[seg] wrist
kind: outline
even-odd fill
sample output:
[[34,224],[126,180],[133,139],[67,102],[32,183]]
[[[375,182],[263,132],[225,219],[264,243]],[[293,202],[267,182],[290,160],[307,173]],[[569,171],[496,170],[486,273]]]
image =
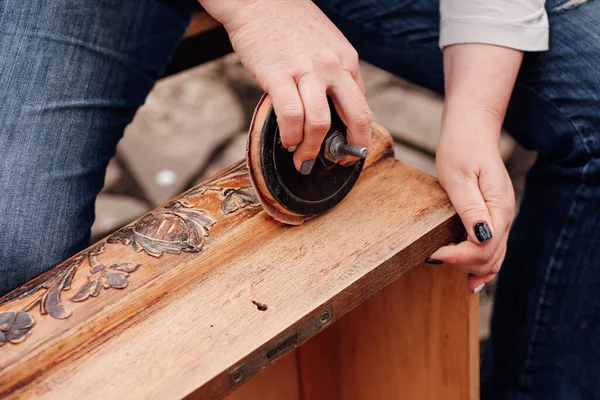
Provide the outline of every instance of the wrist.
[[504,113],[493,108],[480,104],[473,104],[470,100],[454,99],[445,99],[443,110],[441,135],[453,134],[470,135],[480,136],[497,140],[500,136],[504,117]]
[[255,18],[262,13],[256,11],[256,7],[263,7],[272,8],[283,1],[278,2],[277,0],[198,0],[202,6],[211,16],[224,25],[225,28],[229,30],[228,27],[232,25],[238,25],[238,20],[245,18],[255,19]]

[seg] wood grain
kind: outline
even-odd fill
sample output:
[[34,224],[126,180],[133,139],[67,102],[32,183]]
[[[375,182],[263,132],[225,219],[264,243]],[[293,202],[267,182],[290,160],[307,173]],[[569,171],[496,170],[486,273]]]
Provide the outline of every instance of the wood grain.
[[[225,397],[224,400],[300,400],[301,396],[297,368],[297,351],[292,351],[261,372],[254,376],[233,392]],[[194,393],[186,398],[188,400],[203,400],[201,393]]]
[[[431,254],[434,250],[461,234],[462,228],[444,192],[434,179],[393,159],[393,152],[387,150],[366,167],[358,183],[345,200],[332,210],[297,227],[285,226],[274,221],[258,208],[248,192],[240,191],[248,186],[247,171],[239,164],[183,195],[176,201],[150,214],[156,219],[124,229],[96,258],[96,274],[114,273],[120,264],[141,265],[128,274],[125,287],[106,286],[106,282],[124,283],[103,277],[97,278],[104,288],[100,294],[77,303],[67,299],[82,291],[94,276],[93,248],[58,266],[53,273],[81,258],[75,273],[58,292],[58,299],[71,314],[65,320],[38,314],[30,305],[47,287],[33,284],[22,296],[11,295],[0,300],[0,312],[25,309],[34,315],[35,323],[24,343],[0,346],[0,394],[9,397],[61,398],[180,398],[194,392],[203,398],[220,398],[231,390],[230,376],[233,370],[259,352],[271,349],[326,307],[333,308],[333,322]],[[179,215],[185,210],[203,210],[217,222],[192,215],[184,226],[169,213],[162,213],[170,207]],[[148,243],[146,234],[172,238],[168,242],[152,240]],[[268,311],[259,311],[252,300],[268,305]],[[302,343],[302,338],[269,361]],[[52,272],[36,282],[48,282]],[[203,232],[207,234],[201,242],[197,235]],[[378,129],[374,134],[386,135]]]
[[[297,369],[300,391],[302,394],[302,400],[319,399],[338,400],[342,399],[343,392],[342,387],[344,383],[342,374],[341,359],[339,354],[340,348],[337,342],[338,338],[344,333],[340,331],[340,322],[348,316],[344,316],[338,321],[314,337],[296,351],[298,363]],[[362,305],[349,313],[351,314],[360,309]]]
[[[462,400],[479,398],[478,361],[478,296],[469,293],[466,274],[449,267],[423,265],[408,272],[339,320],[335,325],[313,338],[298,350],[301,391],[305,399],[325,398],[330,399],[364,400],[377,399]],[[319,397],[325,392],[328,397]]]

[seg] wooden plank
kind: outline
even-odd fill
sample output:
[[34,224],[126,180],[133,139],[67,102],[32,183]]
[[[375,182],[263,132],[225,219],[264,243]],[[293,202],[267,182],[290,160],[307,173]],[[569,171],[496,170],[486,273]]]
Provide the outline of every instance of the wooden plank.
[[187,38],[203,33],[221,26],[221,24],[211,16],[207,12],[202,10],[196,13],[191,17],[189,25],[184,37]]
[[[305,399],[320,398],[318,393],[328,393],[328,399],[362,400],[379,399],[417,399],[474,400],[479,398],[478,361],[479,352],[478,339],[478,296],[469,293],[466,274],[449,267],[423,265],[407,273],[339,320],[335,326],[318,335],[299,349],[302,393]],[[317,364],[322,367],[316,370],[310,367]],[[335,374],[336,379],[322,377]]]
[[[343,382],[342,367],[340,363],[342,360],[338,353],[340,348],[337,342],[338,338],[344,333],[340,331],[340,325],[338,321],[311,339],[297,350],[298,368],[300,391],[302,394],[302,400],[319,399],[337,400],[342,398],[342,388]],[[362,307],[362,305],[352,311],[347,315],[351,314]],[[343,316],[341,320],[347,317]]]
[[250,380],[227,398],[227,400],[239,399],[301,399],[393,400],[401,398],[428,399],[436,400],[442,398],[450,400],[479,399],[478,297],[468,292],[466,274],[451,268],[423,265],[408,272],[284,358],[285,362],[277,362]]
[[[36,325],[23,327],[30,335],[23,343],[0,346],[0,394],[11,397],[59,398],[63,397],[94,398],[180,398],[195,391],[204,398],[220,398],[232,389],[232,373],[261,354],[271,354],[261,366],[249,372],[248,377],[319,330],[306,330],[326,309],[331,312],[324,326],[345,314],[441,246],[462,234],[461,224],[442,189],[433,178],[393,159],[392,144],[385,132],[374,127],[374,146],[380,151],[371,151],[361,178],[346,200],[329,212],[294,228],[272,221],[255,203],[244,166],[235,166],[181,196],[164,208],[157,209],[117,234],[60,265],[0,301],[0,312],[20,311],[33,316]],[[267,311],[259,311],[253,301],[267,304]],[[41,305],[46,314],[34,311]],[[297,342],[288,342],[295,334]]]
[[[247,382],[243,384],[234,392],[226,396],[224,400],[300,400],[300,394],[297,369],[297,355],[296,351],[292,351],[261,372],[254,376]],[[188,400],[203,400],[203,396],[194,394],[187,397]]]

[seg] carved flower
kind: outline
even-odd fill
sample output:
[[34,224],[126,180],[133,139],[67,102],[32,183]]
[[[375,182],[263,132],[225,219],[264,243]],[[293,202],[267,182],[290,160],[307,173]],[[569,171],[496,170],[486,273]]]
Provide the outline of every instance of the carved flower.
[[204,237],[208,235],[210,227],[217,222],[210,214],[203,210],[188,208],[184,205],[179,204],[166,209],[148,214],[132,226],[116,232],[107,239],[108,243],[120,243],[126,245],[130,245],[138,252],[144,251],[151,256],[158,257],[165,253],[172,254],[178,254],[183,251],[188,252],[198,252],[202,250],[204,242]]
[[107,267],[101,264],[97,263],[94,257],[90,256],[90,263],[92,267],[92,275],[88,277],[88,281],[71,300],[75,302],[82,302],[90,297],[95,297],[99,295],[101,290],[110,288],[121,289],[125,288],[129,284],[128,279],[129,273],[133,272],[142,265],[141,264],[127,263],[114,264]]
[[4,312],[0,312],[0,346],[1,346],[8,342],[15,344],[17,344],[25,340],[25,339],[30,332],[34,324],[34,320],[30,313],[22,311],[21,312],[9,311]]
[[257,207],[261,205],[252,187],[250,186],[246,186],[238,189],[232,189],[232,188],[224,190],[223,194],[225,197],[221,205],[221,209],[224,214],[228,215],[247,207]]

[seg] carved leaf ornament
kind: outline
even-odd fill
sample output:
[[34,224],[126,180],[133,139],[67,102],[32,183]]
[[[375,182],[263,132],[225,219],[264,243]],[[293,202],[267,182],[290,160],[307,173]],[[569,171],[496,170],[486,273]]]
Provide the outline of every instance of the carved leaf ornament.
[[260,203],[252,187],[250,186],[246,186],[239,189],[227,189],[222,193],[225,197],[221,205],[221,209],[224,214],[227,215],[234,213],[246,207],[257,207]]
[[123,245],[132,247],[136,252],[158,258],[165,254],[177,255],[182,252],[195,253],[201,252],[212,227],[218,220],[206,210],[196,208],[190,199],[206,195],[210,192],[218,195],[221,200],[220,210],[226,217],[248,208],[260,208],[260,203],[251,185],[239,186],[240,181],[246,182],[248,174],[244,163],[240,163],[212,180],[195,188],[180,198],[166,205],[163,209],[149,213],[133,224],[118,231],[109,236],[106,242],[102,242],[79,254],[55,268],[43,274],[0,299],[0,305],[19,299],[33,299],[21,311],[0,311],[0,345],[22,343],[30,333],[35,323],[30,311],[37,305],[42,316],[47,314],[56,319],[66,319],[73,313],[62,304],[61,294],[70,289],[74,276],[82,265],[89,264],[89,272],[86,283],[69,299],[73,302],[82,302],[99,295],[102,291],[114,289],[122,290],[128,286],[130,275],[144,265],[139,263],[127,262],[107,265],[101,261],[101,256],[108,245]]
[[178,208],[166,209],[147,215],[131,227],[125,228],[115,233],[108,238],[107,243],[119,243],[132,246],[138,252],[145,251],[149,256],[158,257],[165,253],[172,254],[179,254],[183,251],[188,252],[198,252],[202,250],[205,238],[209,233],[210,227],[217,222],[215,218],[203,210],[193,209],[178,205]]

